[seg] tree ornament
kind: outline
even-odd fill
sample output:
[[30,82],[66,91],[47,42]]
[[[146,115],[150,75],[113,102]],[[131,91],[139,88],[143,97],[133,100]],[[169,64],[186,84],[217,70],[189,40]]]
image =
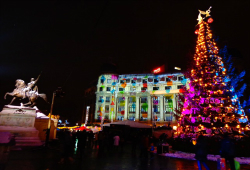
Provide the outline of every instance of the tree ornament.
[[205,99],[205,103],[208,104],[209,104],[209,99]]
[[191,123],[195,123],[196,121],[196,117],[191,117]]
[[208,23],[212,23],[213,21],[212,17],[211,19],[210,17],[208,20]]
[[197,30],[199,29],[195,30],[195,34],[199,34],[199,30]]
[[219,99],[215,99],[215,104],[220,104],[220,100]]
[[212,130],[208,128],[207,127],[206,132],[207,134],[211,135],[212,134]]

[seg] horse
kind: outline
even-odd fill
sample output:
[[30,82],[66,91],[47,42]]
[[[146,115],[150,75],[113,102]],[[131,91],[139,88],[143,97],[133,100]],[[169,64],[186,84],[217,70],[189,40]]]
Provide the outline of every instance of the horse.
[[[9,104],[10,105],[14,102],[16,98],[20,98],[23,99],[28,98],[29,100],[29,102],[22,105],[26,106],[28,105],[31,107],[32,107],[36,104],[35,100],[36,101],[38,97],[40,97],[45,101],[47,102],[47,99],[46,94],[40,94],[36,91],[38,90],[31,90],[25,93],[24,89],[26,86],[23,80],[18,79],[17,81],[16,79],[16,89],[13,90],[13,92],[7,92],[4,97],[5,100],[6,98],[6,96],[9,95],[13,97],[13,98]],[[36,87],[35,89],[37,89]]]

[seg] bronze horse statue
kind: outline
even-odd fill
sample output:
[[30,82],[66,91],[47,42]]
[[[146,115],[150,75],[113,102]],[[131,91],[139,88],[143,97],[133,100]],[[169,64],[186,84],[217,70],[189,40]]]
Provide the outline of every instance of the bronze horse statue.
[[36,86],[34,89],[28,90],[30,91],[25,90],[27,86],[26,85],[24,81],[20,79],[19,79],[17,80],[16,81],[16,89],[13,90],[13,92],[7,92],[4,97],[5,100],[7,95],[13,96],[13,98],[9,104],[10,105],[14,102],[16,98],[20,98],[23,99],[28,98],[29,100],[29,102],[24,104],[24,106],[30,105],[28,106],[33,107],[36,103],[37,98],[40,97],[46,101],[47,103],[47,99],[46,94],[40,94],[38,93],[38,89]]

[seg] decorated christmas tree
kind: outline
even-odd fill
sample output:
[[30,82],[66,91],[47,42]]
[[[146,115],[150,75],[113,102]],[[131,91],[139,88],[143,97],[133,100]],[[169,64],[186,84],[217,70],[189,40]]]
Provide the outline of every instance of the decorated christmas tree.
[[224,63],[222,58],[219,54],[219,50],[213,37],[210,26],[213,21],[210,15],[210,8],[206,11],[199,11],[197,29],[194,33],[198,35],[197,39],[196,48],[194,56],[194,65],[189,74],[188,77],[190,81],[189,85],[183,94],[183,106],[181,112],[181,116],[179,119],[177,132],[180,134],[186,134],[190,135],[200,133],[206,134],[208,136],[216,134],[231,133],[236,135],[243,134],[249,130],[248,119],[242,108],[238,106],[238,100],[237,96],[231,96],[230,88],[228,88],[228,82],[227,67]]

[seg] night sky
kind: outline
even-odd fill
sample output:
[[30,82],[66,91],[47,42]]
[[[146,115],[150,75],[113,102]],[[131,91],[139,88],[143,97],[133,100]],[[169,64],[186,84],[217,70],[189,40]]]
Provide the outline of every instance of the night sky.
[[[134,1],[88,1],[66,2],[57,1],[43,2],[0,2],[0,54],[1,58],[0,67],[0,105],[8,104],[11,99],[10,95],[6,100],[2,99],[5,93],[13,91],[16,79],[23,79],[27,84],[32,77],[36,78],[42,70],[42,75],[38,82],[39,93],[46,93],[50,103],[53,91],[60,85],[65,92],[65,97],[55,99],[55,106],[53,112],[72,121],[80,120],[83,109],[83,98],[84,90],[99,76],[101,65],[106,62],[114,62],[117,66],[119,73],[149,73],[154,68],[164,64],[169,68],[176,66],[186,69],[192,58],[195,49],[196,37],[194,33],[198,15],[198,9],[206,10],[212,5],[211,14],[214,20],[212,25],[213,33],[220,47],[226,44],[236,58],[236,63],[240,69],[248,71],[245,78],[249,79],[249,57],[250,39],[249,34],[250,28],[249,23],[250,1],[245,0],[239,1],[179,1],[156,1],[152,2]],[[38,107],[42,110],[49,110],[50,105],[38,99]]]

